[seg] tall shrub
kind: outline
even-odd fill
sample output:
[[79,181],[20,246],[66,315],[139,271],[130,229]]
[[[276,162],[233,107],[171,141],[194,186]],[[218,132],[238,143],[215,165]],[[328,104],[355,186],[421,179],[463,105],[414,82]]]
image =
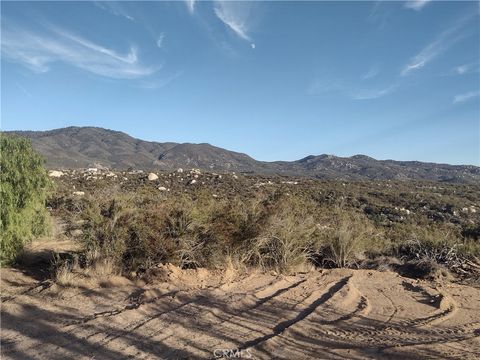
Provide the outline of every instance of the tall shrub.
[[26,243],[36,236],[42,235],[48,231],[48,224],[45,206],[46,193],[50,185],[50,181],[44,167],[44,160],[33,149],[30,142],[25,138],[1,135],[0,140],[0,261],[2,265],[13,261]]

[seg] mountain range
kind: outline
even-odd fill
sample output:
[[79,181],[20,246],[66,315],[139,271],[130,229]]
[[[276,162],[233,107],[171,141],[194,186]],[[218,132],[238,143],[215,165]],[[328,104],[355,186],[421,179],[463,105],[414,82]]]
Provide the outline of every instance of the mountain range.
[[409,161],[379,160],[363,155],[357,155],[350,157],[339,157],[331,155],[312,155],[296,161],[282,161],[268,162],[258,161],[245,154],[227,150],[204,143],[196,144],[167,142],[163,143],[146,141],[134,138],[122,132],[94,127],[69,127],[46,131],[11,131],[2,133],[21,136],[30,139],[34,148],[45,157],[47,167],[52,169],[98,167],[114,169],[173,170],[179,168],[195,168],[219,172],[229,171],[243,173],[307,176],[323,179],[362,180],[425,180],[462,183],[480,183],[480,167],[469,165],[454,165]]

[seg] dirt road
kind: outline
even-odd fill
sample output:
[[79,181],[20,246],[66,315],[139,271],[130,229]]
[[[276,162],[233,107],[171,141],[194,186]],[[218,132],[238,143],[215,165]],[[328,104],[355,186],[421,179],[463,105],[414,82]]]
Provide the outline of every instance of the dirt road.
[[47,282],[40,283],[16,270],[2,268],[2,359],[120,359],[124,358],[147,359],[183,359],[233,357],[265,359],[404,358],[477,358],[480,351],[480,290],[472,287],[448,283],[429,283],[401,277],[397,273],[346,269],[315,271],[289,276],[256,273],[239,276],[227,273],[212,273],[205,270],[181,270],[172,266],[162,266],[153,274],[154,280],[148,284],[136,284],[124,278],[115,278],[92,285],[66,289]]

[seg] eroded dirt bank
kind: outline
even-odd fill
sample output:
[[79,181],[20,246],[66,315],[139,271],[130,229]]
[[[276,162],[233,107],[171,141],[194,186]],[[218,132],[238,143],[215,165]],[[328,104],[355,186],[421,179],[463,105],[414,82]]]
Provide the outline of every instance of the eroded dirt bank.
[[147,359],[189,359],[231,356],[263,359],[362,358],[449,358],[476,359],[480,350],[480,290],[473,287],[442,281],[434,283],[406,278],[392,272],[341,269],[304,272],[291,276],[255,273],[239,275],[232,272],[211,272],[204,270],[183,270],[167,265],[158,267],[150,274],[151,280],[148,284],[115,277],[102,281],[87,279],[75,288],[63,288],[48,282],[40,282],[18,270],[2,268],[2,319],[1,353],[3,359],[120,359],[124,358]]

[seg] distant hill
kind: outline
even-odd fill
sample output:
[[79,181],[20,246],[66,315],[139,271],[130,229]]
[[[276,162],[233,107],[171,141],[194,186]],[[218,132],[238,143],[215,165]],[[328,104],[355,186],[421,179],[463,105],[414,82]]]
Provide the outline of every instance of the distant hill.
[[178,168],[197,168],[213,171],[232,171],[250,173],[260,173],[308,176],[325,179],[364,180],[380,179],[405,180],[409,179],[467,183],[480,183],[480,167],[465,165],[453,165],[429,163],[413,161],[378,160],[362,155],[347,157],[340,157],[328,155],[309,156],[296,161],[260,162],[245,154],[227,150],[207,144],[174,143],[170,142],[165,143],[151,142],[134,138],[124,133],[95,127],[69,127],[48,131],[19,131],[5,132],[5,134],[15,134],[30,139],[35,149],[47,159],[47,167],[56,169],[67,168],[82,168],[94,166],[101,166],[113,169],[125,169],[130,168],[150,170],[172,170]]

